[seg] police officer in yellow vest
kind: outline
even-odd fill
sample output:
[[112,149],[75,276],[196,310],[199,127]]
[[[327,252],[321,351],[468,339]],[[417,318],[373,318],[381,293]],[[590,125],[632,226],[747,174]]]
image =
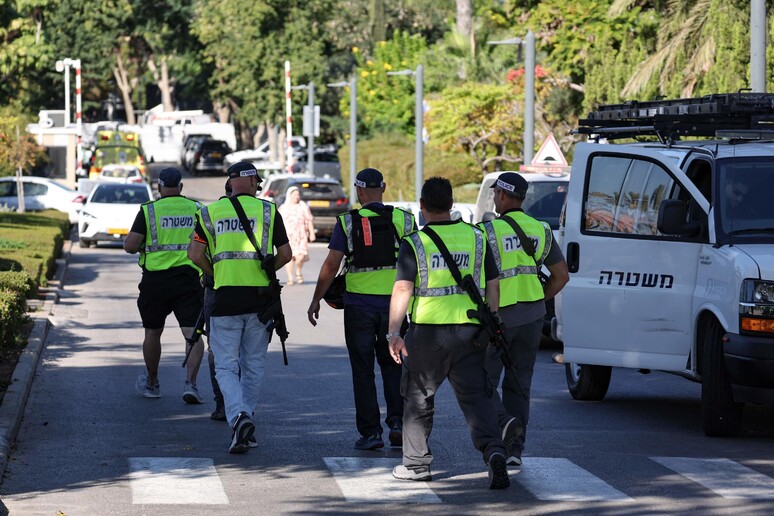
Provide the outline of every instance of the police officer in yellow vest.
[[[158,182],[160,199],[143,204],[128,235],[124,241],[124,250],[131,254],[140,252],[139,263],[143,271],[142,279],[139,285],[140,294],[137,302],[145,332],[143,352],[147,372],[139,376],[136,383],[137,392],[148,398],[160,398],[158,374],[161,351],[161,337],[167,316],[173,311],[185,337],[190,337],[201,308],[202,291],[199,279],[199,269],[187,258],[187,250],[194,225],[194,215],[202,205],[181,195],[183,185],[180,172],[174,168],[166,168],[160,172]],[[189,355],[183,398],[186,403],[199,404],[203,402],[197,388],[196,381],[203,354],[203,345],[200,340]]]
[[381,203],[386,186],[380,171],[368,167],[357,174],[355,184],[358,199],[362,207],[339,216],[329,244],[329,253],[321,269],[314,294],[308,310],[308,318],[312,325],[317,325],[321,300],[331,284],[342,261],[346,257],[346,292],[344,298],[345,339],[351,363],[356,414],[356,423],[360,436],[353,447],[362,450],[378,449],[384,446],[374,371],[374,356],[380,368],[387,411],[385,422],[389,430],[389,441],[392,446],[402,446],[403,399],[400,392],[401,367],[391,359],[386,338],[390,297],[395,279],[397,246],[402,237],[416,228],[414,216],[407,212]]
[[[497,310],[499,299],[498,272],[482,230],[459,220],[451,220],[450,211],[453,202],[451,185],[446,178],[434,177],[426,181],[421,191],[420,207],[427,224],[422,230],[410,234],[402,240],[398,258],[398,269],[390,306],[389,333],[390,351],[395,361],[403,364],[401,388],[405,401],[403,423],[403,463],[393,469],[393,477],[403,480],[428,481],[432,479],[430,468],[433,457],[428,441],[433,426],[434,398],[439,387],[448,378],[467,423],[475,447],[482,452],[489,471],[489,488],[500,489],[510,486],[506,463],[505,449],[493,407],[491,387],[484,370],[486,345],[479,337],[481,329],[479,320],[468,318],[468,310],[477,308],[468,294],[458,285],[448,267],[439,248],[428,236],[428,228],[435,232],[454,258],[462,277],[471,274],[492,310]],[[410,325],[404,341],[399,332],[404,317],[408,310]]]
[[291,249],[282,219],[273,203],[255,198],[261,180],[254,165],[245,161],[233,165],[227,170],[232,189],[232,197],[221,199],[200,210],[196,215],[196,223],[188,254],[191,259],[206,274],[214,276],[215,301],[210,320],[209,342],[215,358],[216,378],[224,399],[227,420],[233,429],[228,452],[243,453],[258,443],[252,438],[255,428],[252,418],[257,405],[264,373],[269,337],[266,324],[260,320],[272,298],[268,288],[270,282],[269,275],[262,267],[257,253],[242,226],[232,201],[236,199],[250,223],[254,237],[262,256],[274,255],[274,271],[281,268],[291,259]]
[[[505,326],[509,352],[516,367],[517,384],[510,369],[505,371],[502,387],[502,400],[496,392],[504,365],[493,348],[487,353],[487,369],[494,392],[495,405],[503,435],[515,435],[514,439],[504,439],[508,452],[508,465],[521,466],[527,425],[529,419],[530,389],[534,366],[541,338],[546,300],[553,298],[569,280],[567,265],[548,224],[532,218],[522,210],[522,204],[527,194],[529,183],[516,172],[505,172],[493,183],[495,208],[501,218],[480,224],[493,251],[500,275],[500,316]],[[506,218],[515,222],[534,245],[534,256],[529,255],[517,234]],[[538,274],[543,263],[551,274],[543,287]],[[513,434],[509,429],[515,426],[522,430]],[[517,385],[524,391],[523,396]]]

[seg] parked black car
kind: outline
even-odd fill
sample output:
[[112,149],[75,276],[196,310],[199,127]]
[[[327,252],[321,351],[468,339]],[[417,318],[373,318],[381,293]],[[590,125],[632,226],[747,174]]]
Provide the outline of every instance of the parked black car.
[[340,183],[334,179],[317,177],[304,174],[277,174],[268,177],[263,184],[263,190],[259,193],[259,197],[272,201],[278,205],[284,202],[287,190],[293,185],[299,188],[301,200],[308,204],[314,218],[314,224],[317,236],[328,238],[332,234],[338,215],[350,210],[350,202]]
[[209,139],[205,139],[195,144],[193,150],[193,158],[189,165],[189,172],[194,176],[201,172],[217,172],[222,173],[223,169],[224,158],[231,151],[228,145],[225,141]]

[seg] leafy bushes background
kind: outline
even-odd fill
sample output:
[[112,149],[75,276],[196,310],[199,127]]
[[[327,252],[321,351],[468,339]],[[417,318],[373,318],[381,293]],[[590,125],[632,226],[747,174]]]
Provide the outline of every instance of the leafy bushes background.
[[20,328],[26,320],[26,299],[32,296],[53,274],[55,266],[55,259],[60,253],[69,224],[67,213],[53,211],[47,211],[31,214],[21,214],[10,212],[0,212],[0,353],[15,345]]

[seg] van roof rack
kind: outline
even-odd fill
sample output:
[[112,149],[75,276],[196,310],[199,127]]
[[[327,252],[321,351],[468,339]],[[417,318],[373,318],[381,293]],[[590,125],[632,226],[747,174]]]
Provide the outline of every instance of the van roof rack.
[[662,143],[672,143],[686,136],[699,137],[728,137],[732,134],[745,134],[745,138],[751,138],[757,132],[762,136],[774,130],[774,94],[745,92],[740,91],[736,93],[716,94],[703,97],[648,101],[644,102],[630,101],[620,104],[604,105],[589,113],[587,118],[579,120],[579,126],[575,133],[590,135],[595,140],[602,138],[608,139],[635,138],[642,136],[657,136]]

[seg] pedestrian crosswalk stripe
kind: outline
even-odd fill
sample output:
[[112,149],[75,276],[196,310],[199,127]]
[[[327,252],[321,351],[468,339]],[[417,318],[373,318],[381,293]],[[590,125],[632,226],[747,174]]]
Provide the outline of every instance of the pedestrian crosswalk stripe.
[[596,501],[632,501],[632,499],[594,475],[567,459],[561,458],[528,457],[523,459],[522,469],[515,474],[511,473],[511,478],[531,492],[537,499],[545,501],[571,501],[575,502]]
[[696,482],[726,499],[774,499],[774,479],[728,459],[722,458],[653,457],[652,457],[650,458],[656,462]]
[[134,457],[129,459],[130,472],[129,477],[132,490],[132,504],[203,504],[212,505],[229,503],[212,459],[205,458]]
[[429,487],[423,482],[395,480],[392,476],[392,469],[401,462],[397,459],[345,457],[323,457],[324,461],[336,480],[346,500],[353,503],[440,503],[441,501]]

